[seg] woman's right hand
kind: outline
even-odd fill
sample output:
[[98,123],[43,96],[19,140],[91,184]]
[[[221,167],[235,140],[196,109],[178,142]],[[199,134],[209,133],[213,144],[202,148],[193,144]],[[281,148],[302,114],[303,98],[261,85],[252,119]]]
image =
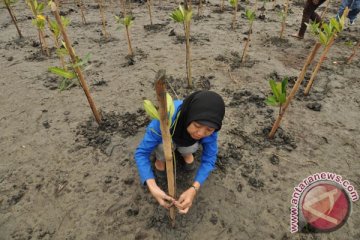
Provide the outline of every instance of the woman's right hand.
[[167,209],[169,209],[174,203],[175,199],[168,195],[162,190],[158,187],[154,179],[148,179],[146,182],[150,191],[150,192],[155,199],[157,200],[160,205]]

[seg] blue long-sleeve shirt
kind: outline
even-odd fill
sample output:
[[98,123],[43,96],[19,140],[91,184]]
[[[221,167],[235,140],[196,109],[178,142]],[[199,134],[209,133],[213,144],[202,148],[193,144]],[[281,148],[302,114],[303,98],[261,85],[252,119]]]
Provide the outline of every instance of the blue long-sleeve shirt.
[[[162,140],[160,126],[160,122],[157,120],[152,120],[148,126],[146,130],[145,135],[141,142],[137,148],[135,154],[135,159],[138,169],[140,177],[142,184],[145,184],[146,180],[155,178],[154,174],[151,167],[150,159],[150,155],[158,145],[162,143]],[[217,142],[218,133],[214,131],[214,133],[207,137],[203,138],[199,141],[203,148],[201,159],[201,163],[196,175],[195,180],[202,185],[207,178],[211,171],[214,169],[218,151]],[[173,118],[173,122],[174,122],[182,104],[182,100],[174,100],[175,108],[175,113]]]

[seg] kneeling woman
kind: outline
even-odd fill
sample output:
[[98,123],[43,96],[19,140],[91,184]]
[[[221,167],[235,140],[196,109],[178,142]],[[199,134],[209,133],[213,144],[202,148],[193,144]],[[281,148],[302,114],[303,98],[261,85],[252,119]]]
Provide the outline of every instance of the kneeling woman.
[[201,159],[201,163],[194,180],[193,185],[180,195],[179,199],[176,200],[169,196],[156,184],[154,174],[151,167],[150,158],[151,153],[154,151],[156,156],[155,167],[156,172],[165,172],[165,162],[162,147],[162,142],[160,124],[159,120],[153,120],[147,128],[144,138],[137,148],[135,154],[135,158],[141,180],[142,183],[147,185],[151,193],[161,206],[168,208],[174,204],[178,208],[180,213],[187,213],[197,192],[215,166],[218,149],[217,144],[218,132],[221,128],[225,110],[224,102],[220,95],[211,91],[198,91],[188,96],[184,101],[178,100],[174,100],[175,108],[175,112],[173,122],[176,122],[170,131],[172,135],[173,144],[184,158],[185,164],[185,168],[191,169],[194,163],[193,153],[197,150],[199,144],[201,144],[203,149]]

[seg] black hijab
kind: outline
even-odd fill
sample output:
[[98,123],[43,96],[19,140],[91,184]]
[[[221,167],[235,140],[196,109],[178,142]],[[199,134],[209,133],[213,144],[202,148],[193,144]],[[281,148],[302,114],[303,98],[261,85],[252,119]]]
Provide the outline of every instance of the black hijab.
[[177,122],[175,126],[175,131],[172,129],[171,133],[174,131],[173,138],[174,142],[178,145],[184,147],[193,145],[197,140],[193,139],[187,131],[187,128],[192,121],[210,122],[212,126],[216,126],[215,131],[219,131],[222,125],[222,121],[225,113],[225,105],[223,100],[221,96],[214,92],[210,91],[197,91],[186,97],[181,106],[180,113]]

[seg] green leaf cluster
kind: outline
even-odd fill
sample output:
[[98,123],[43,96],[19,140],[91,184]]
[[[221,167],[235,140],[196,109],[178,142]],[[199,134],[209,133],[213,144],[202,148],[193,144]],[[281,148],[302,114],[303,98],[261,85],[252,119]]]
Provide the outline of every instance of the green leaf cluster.
[[[144,100],[144,108],[146,112],[150,117],[151,119],[155,119],[160,120],[160,117],[158,111],[151,101],[149,100]],[[167,110],[169,125],[170,127],[172,124],[172,120],[175,110],[175,106],[172,97],[171,98],[170,94],[166,93],[167,103]]]
[[133,21],[133,17],[130,15],[125,16],[124,18],[122,18],[118,16],[114,16],[116,21],[116,23],[121,24],[122,24],[127,27],[130,27],[128,26],[132,25]]
[[[52,20],[48,22],[50,23],[50,29],[54,34],[57,39],[59,38],[60,34],[60,28],[57,22],[58,21]],[[61,20],[62,24],[65,28],[70,24],[70,20],[67,18],[63,16],[61,16]]]
[[254,11],[250,10],[251,9],[246,9],[245,14],[247,18],[249,21],[249,22],[253,22],[254,21],[256,16]]
[[238,5],[238,0],[229,0],[230,5],[234,8]]
[[[38,3],[38,1],[36,0],[26,0],[26,2],[31,9],[34,15],[37,16],[37,15],[42,13],[43,11],[45,6],[44,3]],[[32,6],[33,4],[34,8]]]
[[328,45],[330,40],[334,35],[343,31],[345,24],[345,18],[343,15],[338,21],[335,17],[330,19],[329,23],[323,23],[320,28],[320,23],[311,22],[311,23],[307,25],[310,27],[311,33],[315,35],[318,39],[319,42],[324,45]]
[[268,97],[265,101],[265,103],[271,106],[280,106],[286,102],[286,87],[288,83],[288,79],[286,76],[281,82],[277,82],[274,80],[273,79],[269,80],[269,82],[273,95]]
[[186,10],[183,6],[179,5],[178,9],[174,10],[170,15],[170,18],[174,20],[175,22],[184,23],[189,23],[191,21],[192,17],[192,10],[190,9]]

